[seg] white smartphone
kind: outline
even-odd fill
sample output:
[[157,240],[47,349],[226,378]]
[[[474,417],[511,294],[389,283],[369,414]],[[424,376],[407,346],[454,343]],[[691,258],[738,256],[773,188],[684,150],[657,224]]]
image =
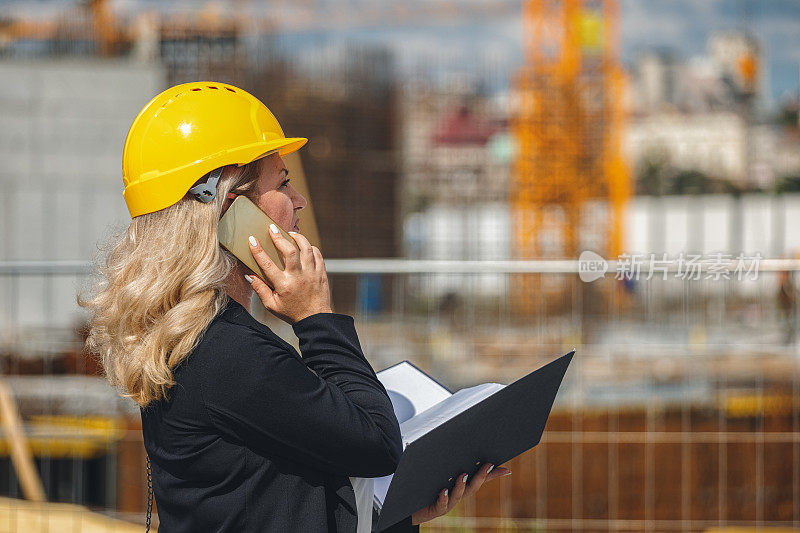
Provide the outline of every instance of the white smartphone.
[[267,278],[252,254],[248,240],[250,235],[255,236],[261,246],[273,262],[283,270],[285,266],[282,253],[276,248],[269,233],[269,226],[274,223],[282,235],[299,250],[295,240],[247,197],[239,195],[220,219],[218,225],[218,236],[220,244],[233,254],[263,280],[267,282]]

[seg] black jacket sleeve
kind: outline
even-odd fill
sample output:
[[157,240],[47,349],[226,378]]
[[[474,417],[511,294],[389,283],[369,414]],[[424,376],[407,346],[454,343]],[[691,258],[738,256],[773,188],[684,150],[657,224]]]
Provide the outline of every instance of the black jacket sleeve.
[[293,349],[252,328],[243,328],[235,338],[215,339],[219,352],[213,358],[211,372],[206,372],[200,391],[210,419],[221,431],[257,450],[282,456],[334,474],[374,478],[395,472],[402,450],[400,429],[386,390],[380,382],[362,352],[351,316],[334,313],[317,313],[295,323],[292,328],[300,340],[302,361]]

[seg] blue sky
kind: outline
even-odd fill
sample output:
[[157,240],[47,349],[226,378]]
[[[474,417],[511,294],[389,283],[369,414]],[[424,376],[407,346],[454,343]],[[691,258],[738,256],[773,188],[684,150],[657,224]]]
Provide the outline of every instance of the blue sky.
[[[626,65],[631,65],[637,54],[648,49],[667,49],[686,59],[705,54],[707,40],[714,32],[730,30],[745,30],[755,35],[762,47],[764,63],[762,67],[763,84],[767,105],[790,95],[796,98],[800,79],[800,0],[620,0],[621,58]],[[441,69],[490,71],[491,75],[505,79],[522,64],[522,24],[519,16],[513,15],[482,20],[460,20],[458,24],[440,22],[414,26],[402,25],[367,28],[342,32],[318,32],[287,37],[283,41],[294,45],[327,39],[330,47],[348,40],[387,43],[397,54],[398,62],[412,73],[421,63],[435,70]],[[520,0],[494,0],[512,6],[521,6]],[[420,0],[409,0],[419,5],[425,6]]]
[[[717,30],[747,29],[759,39],[764,51],[764,87],[768,89],[767,97],[776,100],[788,94],[797,95],[800,73],[800,0],[620,0],[623,62],[630,63],[640,51],[654,48],[668,49],[685,58],[704,54],[708,37]],[[522,22],[517,14],[523,0],[489,0],[508,7],[505,15],[475,21],[462,17],[456,22],[446,19],[416,22],[412,25],[395,23],[374,25],[346,31],[327,29],[284,37],[283,42],[324,55],[326,48],[336,47],[349,40],[386,44],[395,52],[399,66],[412,71],[422,65],[438,72],[480,69],[500,83],[522,63]],[[361,11],[393,2],[403,1],[411,12],[422,12],[438,0],[316,0],[313,4],[336,13],[353,13],[356,19]],[[116,10],[128,12],[147,7],[175,10],[198,8],[208,2],[197,0],[175,0],[169,3],[152,0],[111,0]],[[0,0],[0,16],[5,9],[36,13],[78,4],[67,0],[30,0],[20,1]],[[222,10],[232,6],[262,14],[297,5],[287,0],[266,2],[240,0],[234,3],[216,2]],[[467,5],[486,0],[451,0],[452,6]]]
[[649,48],[660,47],[670,48],[682,56],[687,57],[704,53],[708,36],[715,31],[735,29],[746,29],[755,35],[763,48],[765,82],[773,99],[779,99],[788,91],[796,96],[800,79],[800,0],[621,0],[623,56],[626,61],[630,61],[638,51]]

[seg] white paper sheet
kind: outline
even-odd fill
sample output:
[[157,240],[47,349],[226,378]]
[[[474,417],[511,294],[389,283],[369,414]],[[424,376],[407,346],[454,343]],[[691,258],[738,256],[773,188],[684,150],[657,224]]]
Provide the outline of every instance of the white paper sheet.
[[[406,361],[405,361],[376,373],[377,376],[386,389],[394,408],[395,414],[400,424],[408,420],[451,396],[449,391],[429,376]],[[378,509],[382,508],[393,475],[374,478],[375,505]]]
[[398,422],[403,422],[433,406],[452,395],[449,391],[426,374],[409,363],[405,361],[392,367],[381,371],[376,374],[379,379],[386,389],[394,407]]
[[502,389],[504,385],[496,383],[486,383],[460,390],[434,406],[400,424],[401,433],[403,438],[404,448],[433,429],[441,425],[462,412]]
[[[486,398],[505,386],[497,383],[487,383],[464,389],[452,394],[434,380],[406,361],[376,374],[387,390],[399,422],[403,441],[403,449],[412,442],[438,426]],[[374,505],[379,509],[383,506],[393,475],[374,478]]]

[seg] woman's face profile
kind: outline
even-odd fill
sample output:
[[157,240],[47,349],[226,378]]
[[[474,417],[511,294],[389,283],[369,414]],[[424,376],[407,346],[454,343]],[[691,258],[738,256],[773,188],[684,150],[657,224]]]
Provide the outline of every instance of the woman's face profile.
[[[306,199],[291,185],[287,168],[279,154],[275,153],[258,160],[259,176],[254,188],[252,198],[255,204],[286,231],[299,231],[299,210],[305,207],[307,203]],[[233,199],[227,198],[223,206],[223,213],[227,210]]]

